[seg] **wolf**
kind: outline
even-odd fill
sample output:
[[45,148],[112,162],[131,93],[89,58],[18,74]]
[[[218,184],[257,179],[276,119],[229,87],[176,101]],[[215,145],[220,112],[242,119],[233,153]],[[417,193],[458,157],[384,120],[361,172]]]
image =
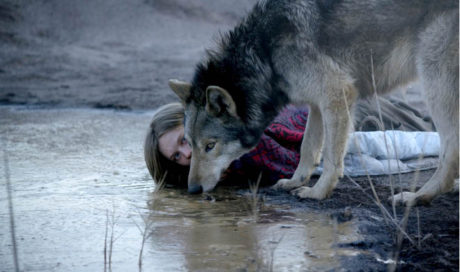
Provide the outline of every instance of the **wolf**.
[[[329,196],[343,173],[343,162],[352,116],[351,112],[357,99],[377,94],[383,94],[418,79],[422,83],[426,100],[441,140],[440,165],[429,181],[416,192],[402,192],[389,199],[398,203],[411,204],[428,203],[435,197],[452,189],[459,172],[459,51],[459,22],[458,1],[404,0],[269,0],[258,3],[247,16],[234,29],[223,35],[216,48],[207,51],[206,57],[197,66],[191,83],[178,80],[169,80],[169,86],[179,97],[185,108],[185,136],[192,148],[192,158],[188,180],[188,189],[191,194],[213,190],[223,172],[231,162],[256,146],[265,128],[286,104],[309,104],[310,111],[301,147],[301,160],[292,178],[279,180],[273,188],[288,190],[302,198],[323,199]],[[314,187],[305,186],[322,155],[324,170]]]

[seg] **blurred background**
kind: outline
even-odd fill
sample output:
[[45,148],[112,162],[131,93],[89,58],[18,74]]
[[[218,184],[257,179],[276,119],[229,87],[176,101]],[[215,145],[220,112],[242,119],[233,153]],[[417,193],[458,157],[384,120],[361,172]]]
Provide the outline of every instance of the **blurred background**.
[[195,64],[204,53],[205,48],[212,46],[219,32],[227,30],[249,11],[256,0],[236,0],[232,1],[218,0],[110,0],[39,0],[35,1],[17,0],[0,0],[0,104],[20,104],[41,105],[53,107],[87,107],[125,109],[151,109],[176,99],[173,93],[168,89],[167,80],[173,78],[187,80],[191,79]]

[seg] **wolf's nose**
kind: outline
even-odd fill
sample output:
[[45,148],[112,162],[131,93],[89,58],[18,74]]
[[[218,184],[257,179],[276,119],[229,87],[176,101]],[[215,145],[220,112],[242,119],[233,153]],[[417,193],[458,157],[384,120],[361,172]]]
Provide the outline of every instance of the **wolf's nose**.
[[191,194],[198,194],[202,193],[203,189],[201,185],[192,185],[188,187],[188,192]]

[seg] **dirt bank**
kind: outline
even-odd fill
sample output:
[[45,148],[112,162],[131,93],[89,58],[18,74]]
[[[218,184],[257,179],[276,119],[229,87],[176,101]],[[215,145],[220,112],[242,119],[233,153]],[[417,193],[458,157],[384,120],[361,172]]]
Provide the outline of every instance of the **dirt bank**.
[[224,31],[236,22],[252,5],[253,1],[245,0],[231,1],[164,1],[160,0],[108,1],[51,1],[1,1],[0,7],[0,102],[4,104],[33,104],[57,107],[73,107],[77,106],[124,109],[151,109],[176,99],[167,88],[167,80],[171,78],[190,79],[195,64],[203,54],[204,48],[212,44],[219,31]]

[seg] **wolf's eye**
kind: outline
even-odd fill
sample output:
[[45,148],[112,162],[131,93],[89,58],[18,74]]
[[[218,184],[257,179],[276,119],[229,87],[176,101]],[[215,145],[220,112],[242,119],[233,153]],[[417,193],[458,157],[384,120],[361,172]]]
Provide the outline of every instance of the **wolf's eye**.
[[215,146],[216,142],[210,142],[212,143],[208,143],[205,148],[205,152],[208,152],[212,150]]

